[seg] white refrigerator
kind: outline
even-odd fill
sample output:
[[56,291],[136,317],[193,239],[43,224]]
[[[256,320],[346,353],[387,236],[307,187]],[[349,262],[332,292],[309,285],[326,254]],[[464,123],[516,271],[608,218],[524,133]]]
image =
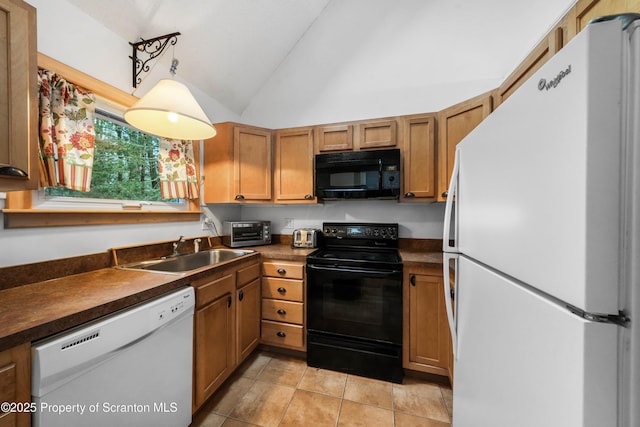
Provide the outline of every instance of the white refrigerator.
[[445,216],[444,245],[445,295],[454,351],[453,427],[539,427],[543,426],[640,427],[640,329],[635,324],[640,308],[640,19],[640,15],[619,17],[590,24],[548,62],[458,145]]

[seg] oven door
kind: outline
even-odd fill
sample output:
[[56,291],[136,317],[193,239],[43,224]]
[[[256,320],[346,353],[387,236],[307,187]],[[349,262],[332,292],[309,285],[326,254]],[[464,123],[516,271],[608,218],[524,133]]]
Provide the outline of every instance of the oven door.
[[308,310],[307,315],[308,328],[310,332],[320,332],[398,344],[402,343],[402,270],[381,270],[327,266],[308,264],[307,269]]

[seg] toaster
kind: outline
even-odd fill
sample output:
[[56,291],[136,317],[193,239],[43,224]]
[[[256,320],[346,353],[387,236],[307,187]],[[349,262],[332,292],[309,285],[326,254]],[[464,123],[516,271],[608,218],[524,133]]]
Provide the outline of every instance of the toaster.
[[318,242],[320,235],[320,230],[309,228],[302,228],[294,230],[292,237],[292,242],[291,246],[294,248],[315,248],[318,246]]

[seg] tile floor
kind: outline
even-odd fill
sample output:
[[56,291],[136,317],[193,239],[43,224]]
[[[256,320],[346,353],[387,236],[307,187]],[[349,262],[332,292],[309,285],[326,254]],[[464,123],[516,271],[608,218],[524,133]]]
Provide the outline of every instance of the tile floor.
[[396,384],[310,367],[303,360],[269,352],[259,351],[253,354],[216,393],[195,416],[191,427],[278,426],[339,426],[412,427],[416,426],[435,427],[449,427],[451,422],[452,395],[451,388],[411,378],[405,378],[403,384]]

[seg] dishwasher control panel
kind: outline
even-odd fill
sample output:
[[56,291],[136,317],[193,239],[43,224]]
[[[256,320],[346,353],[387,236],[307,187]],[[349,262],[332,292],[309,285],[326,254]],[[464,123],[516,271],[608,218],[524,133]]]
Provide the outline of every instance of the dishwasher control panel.
[[174,318],[182,313],[186,310],[191,309],[194,305],[194,293],[186,293],[181,295],[177,296],[172,300],[168,301],[160,307],[158,309],[156,317],[158,321],[163,322]]

